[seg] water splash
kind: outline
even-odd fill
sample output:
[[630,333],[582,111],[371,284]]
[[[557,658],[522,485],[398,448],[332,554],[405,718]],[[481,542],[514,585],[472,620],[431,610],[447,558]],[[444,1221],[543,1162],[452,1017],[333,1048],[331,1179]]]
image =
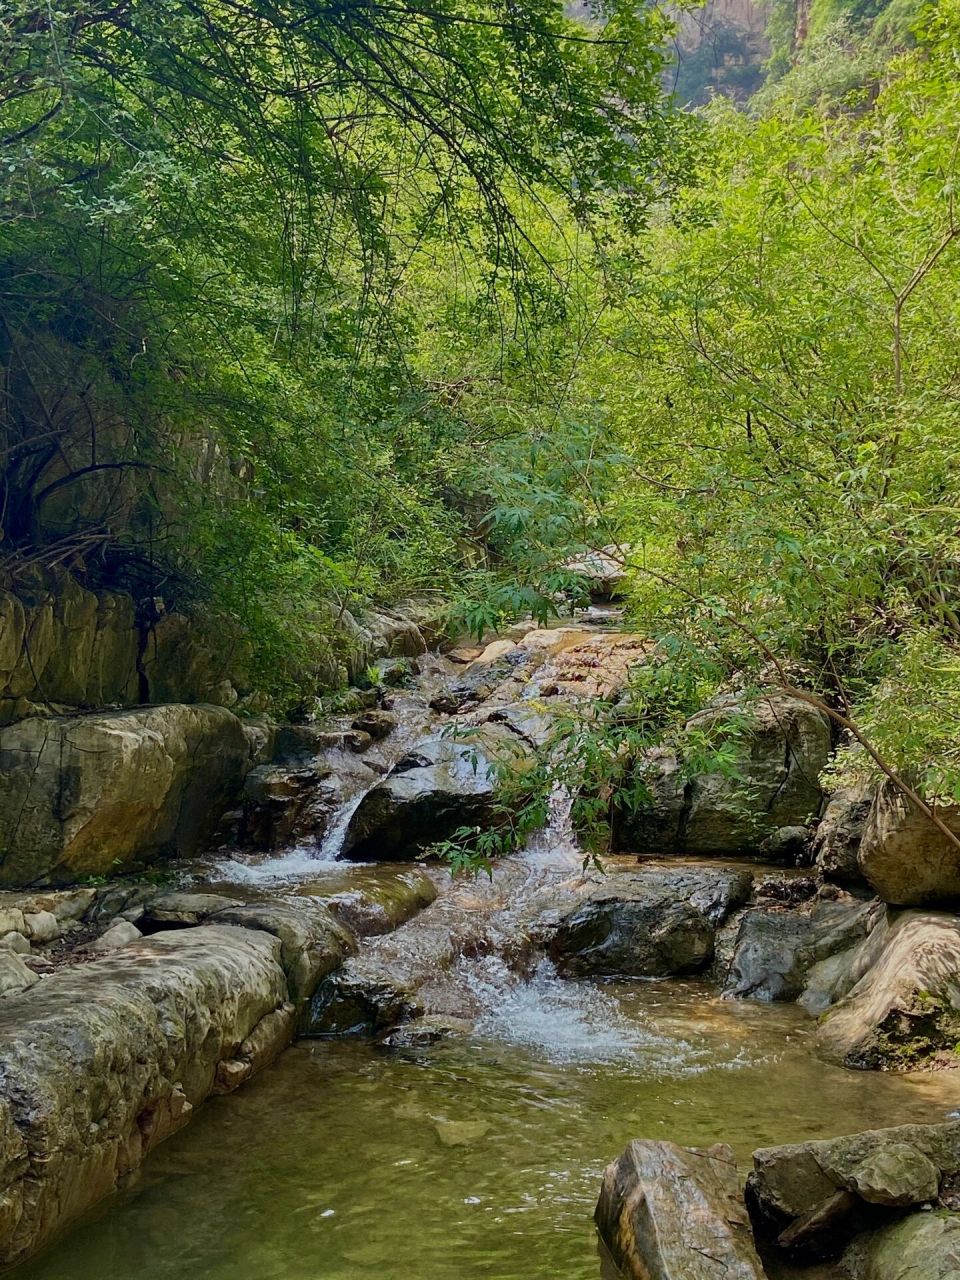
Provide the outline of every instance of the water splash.
[[498,957],[487,957],[481,960],[461,963],[462,976],[483,1010],[474,1030],[478,1036],[537,1052],[538,1056],[553,1063],[588,1067],[600,1064],[619,1064],[648,1073],[675,1076],[696,1073],[714,1065],[706,1049],[672,1035],[662,1035],[635,1014],[624,1009],[615,994],[597,984],[561,979],[550,961],[542,960],[529,980],[515,974]]
[[205,878],[212,880],[219,879],[231,884],[260,887],[275,887],[317,878],[325,869],[330,870],[343,864],[337,864],[333,855],[326,856],[316,844],[295,846],[275,856],[266,857],[256,861],[245,861],[233,856],[211,862],[205,872]]

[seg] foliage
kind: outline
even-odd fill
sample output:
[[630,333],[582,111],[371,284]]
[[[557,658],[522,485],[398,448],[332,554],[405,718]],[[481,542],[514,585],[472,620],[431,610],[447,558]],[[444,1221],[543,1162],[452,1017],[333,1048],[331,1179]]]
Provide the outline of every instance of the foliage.
[[[948,2],[919,31],[920,45],[891,62],[885,84],[871,109],[824,114],[794,105],[753,120],[718,102],[710,109],[710,163],[652,235],[647,270],[620,269],[620,297],[584,378],[584,393],[601,402],[629,459],[617,497],[620,541],[631,546],[632,612],[658,635],[675,632],[712,649],[730,672],[793,662],[832,705],[857,711],[892,763],[952,794],[960,777],[947,743],[953,720],[952,669],[960,637],[957,615],[958,366],[960,247],[955,207],[958,156],[960,9]],[[911,733],[903,718],[925,703]]]
[[[229,0],[124,0],[108,7],[76,0],[49,7],[13,0],[1,14],[4,71],[0,86],[0,370],[0,511],[6,567],[23,557],[57,555],[87,575],[170,601],[205,600],[251,639],[261,673],[297,679],[325,612],[427,586],[450,589],[468,563],[464,505],[470,474],[491,473],[501,462],[476,447],[475,420],[457,409],[446,376],[459,381],[477,350],[494,399],[508,405],[522,383],[521,352],[533,326],[559,334],[581,236],[633,235],[683,163],[682,137],[664,106],[658,82],[663,18],[617,0],[596,7],[590,28],[568,21],[556,0],[463,0],[241,5]],[[459,360],[439,347],[455,316]]]

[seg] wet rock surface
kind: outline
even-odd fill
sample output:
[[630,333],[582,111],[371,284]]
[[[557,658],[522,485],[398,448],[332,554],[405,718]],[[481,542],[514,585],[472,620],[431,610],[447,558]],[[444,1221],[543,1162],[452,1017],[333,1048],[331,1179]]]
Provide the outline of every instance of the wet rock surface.
[[397,764],[387,778],[367,792],[351,818],[344,837],[341,856],[358,860],[407,860],[435,842],[446,839],[461,826],[486,826],[493,820],[497,768],[521,769],[528,750],[508,729],[486,726],[460,741],[438,737],[421,742]]
[[633,1140],[619,1158],[607,1167],[595,1216],[600,1237],[627,1280],[764,1280],[765,1274],[757,1254],[741,1197],[737,1171],[731,1148],[719,1144],[708,1149],[686,1148],[667,1142]]
[[560,920],[549,943],[549,952],[562,972],[577,975],[646,977],[695,973],[704,969],[713,959],[716,929],[749,897],[752,885],[751,872],[700,865],[650,866],[631,871],[618,869],[589,890],[580,906]]
[[598,635],[581,626],[528,630],[517,639],[503,639],[486,646],[455,679],[430,696],[430,707],[436,713],[454,717],[440,733],[435,730],[413,741],[380,784],[368,791],[351,817],[342,844],[342,856],[358,860],[406,860],[465,826],[487,827],[495,822],[498,775],[519,773],[532,765],[536,750],[548,741],[561,710],[599,698],[611,698],[622,688],[632,666],[643,658],[647,647],[640,637],[617,633]]
[[796,1000],[806,993],[811,971],[831,957],[848,950],[867,936],[877,917],[876,904],[845,895],[838,898],[816,896],[795,906],[774,900],[759,900],[732,923],[721,945],[723,954],[716,967],[716,975],[725,993],[731,996],[769,1001]]

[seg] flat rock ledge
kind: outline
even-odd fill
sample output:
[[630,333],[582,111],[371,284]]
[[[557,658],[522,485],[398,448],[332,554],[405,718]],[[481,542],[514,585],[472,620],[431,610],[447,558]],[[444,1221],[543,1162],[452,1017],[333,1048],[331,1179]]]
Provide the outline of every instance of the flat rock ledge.
[[192,1111],[212,1094],[229,1092],[274,1060],[296,1033],[298,1006],[310,997],[312,985],[343,960],[353,941],[339,927],[311,928],[285,911],[260,907],[230,908],[228,922],[173,929],[129,943],[101,959],[55,974],[19,994],[0,999],[0,1266],[24,1260],[122,1183],[154,1146],[188,1122]]
[[753,1242],[732,1151],[721,1143],[707,1149],[686,1148],[664,1141],[632,1140],[621,1156],[607,1167],[595,1216],[600,1236],[626,1280],[764,1280],[765,1274]]

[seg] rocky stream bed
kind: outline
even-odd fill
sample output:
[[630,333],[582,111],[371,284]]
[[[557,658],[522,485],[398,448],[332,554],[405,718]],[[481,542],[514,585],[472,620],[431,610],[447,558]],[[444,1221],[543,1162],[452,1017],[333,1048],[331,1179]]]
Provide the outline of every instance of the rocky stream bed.
[[[485,823],[494,805],[490,761],[523,768],[563,708],[615,697],[647,646],[603,617],[547,630],[525,627],[483,648],[395,656],[383,664],[380,684],[322,723],[280,728],[242,723],[222,708],[156,708],[11,726],[0,750],[14,759],[22,859],[39,842],[50,887],[7,891],[0,905],[0,1257],[24,1280],[104,1276],[471,1278],[586,1277],[601,1274],[695,1280],[803,1274],[873,1280],[924,1280],[959,1274],[960,1106],[960,928],[933,849],[906,895],[891,850],[904,844],[887,797],[824,800],[818,779],[831,751],[830,725],[811,707],[778,695],[762,702],[744,752],[754,808],[745,815],[720,776],[684,780],[664,753],[647,810],[617,819],[618,854],[586,866],[569,824],[569,797],[556,794],[548,827],[486,877],[458,879],[415,854],[465,823]],[[132,873],[68,887],[68,867],[120,830],[133,861],[150,862],[176,831],[189,832],[162,876]],[[44,752],[23,759],[41,738],[71,762],[73,805],[50,808]],[[907,1124],[923,1128],[867,1138],[856,1150],[766,1149]],[[130,829],[126,780],[131,769],[153,803],[154,827]],[[189,726],[184,776],[160,724]],[[241,802],[224,816],[225,767],[241,774]],[[700,716],[728,714],[723,701]]]

